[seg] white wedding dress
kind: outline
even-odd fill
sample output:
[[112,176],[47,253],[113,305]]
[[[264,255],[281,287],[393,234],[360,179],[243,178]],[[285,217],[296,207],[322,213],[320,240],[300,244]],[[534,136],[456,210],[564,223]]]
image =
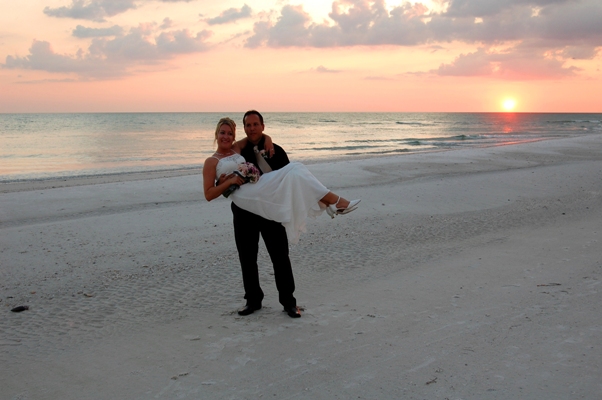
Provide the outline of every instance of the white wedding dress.
[[[282,168],[262,175],[256,183],[246,183],[232,193],[229,197],[238,207],[267,219],[279,222],[285,227],[289,242],[297,244],[301,232],[306,232],[306,220],[308,216],[315,217],[324,212],[317,202],[329,192],[302,163],[292,162]],[[245,159],[239,153],[220,159],[216,167],[216,177],[230,173],[237,169],[238,164],[244,163]]]

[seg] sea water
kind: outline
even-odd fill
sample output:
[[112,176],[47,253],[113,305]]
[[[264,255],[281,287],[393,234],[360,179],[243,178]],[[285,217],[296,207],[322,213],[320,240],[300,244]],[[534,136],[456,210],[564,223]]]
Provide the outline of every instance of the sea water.
[[[242,113],[89,113],[67,114],[0,114],[0,182],[25,180],[200,168],[207,157],[213,153],[215,125],[221,117],[227,116],[238,122],[237,137],[244,137]],[[267,134],[287,151],[290,159],[307,163],[349,158],[370,157],[468,147],[503,145],[550,138],[602,133],[602,114],[536,113],[266,113],[264,117]]]

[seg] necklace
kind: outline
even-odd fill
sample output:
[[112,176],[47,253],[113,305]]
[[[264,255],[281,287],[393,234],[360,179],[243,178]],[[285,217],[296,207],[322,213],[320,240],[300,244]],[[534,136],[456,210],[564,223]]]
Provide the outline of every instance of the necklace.
[[225,153],[220,153],[219,151],[215,151],[216,154],[220,155],[225,157],[226,156],[232,155],[233,151],[231,149],[228,153],[224,154]]

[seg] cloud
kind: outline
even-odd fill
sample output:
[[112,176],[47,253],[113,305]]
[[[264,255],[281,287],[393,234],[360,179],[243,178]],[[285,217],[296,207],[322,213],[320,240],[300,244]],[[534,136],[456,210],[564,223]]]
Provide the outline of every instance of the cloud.
[[339,73],[342,71],[338,70],[335,70],[327,68],[322,65],[319,65],[315,70],[316,72],[321,73]]
[[[476,13],[471,9],[463,14],[449,12],[433,15],[428,23],[428,30],[431,34],[432,40],[439,42],[450,42],[456,40],[469,43],[487,43],[492,44],[501,42],[518,40],[534,42],[539,41],[543,47],[558,47],[574,44],[578,42],[598,46],[602,46],[602,26],[599,22],[602,18],[602,4],[594,0],[567,0],[549,1],[543,0],[521,2],[514,0],[510,3],[496,2],[496,7],[488,11],[491,15]],[[481,23],[475,23],[475,14],[479,16]],[[489,4],[493,1],[482,1],[478,3]],[[457,4],[455,0],[451,5]]]
[[309,14],[303,11],[302,6],[295,6],[287,5],[283,7],[280,18],[275,25],[269,28],[267,40],[268,46],[272,47],[295,46],[306,46],[310,44],[311,31],[305,28],[305,25],[311,20]]
[[420,3],[404,3],[389,10],[383,0],[339,0],[333,2],[329,21],[316,23],[301,6],[284,5],[276,21],[262,21],[255,24],[254,34],[247,40],[246,47],[256,47],[263,45],[270,47],[331,47],[373,45],[393,45],[408,46],[457,41],[473,43],[495,43],[522,39],[549,41],[558,43],[578,41],[587,42],[597,46],[602,46],[602,5],[596,0],[510,0],[506,3],[495,0],[452,0],[447,10],[440,13],[433,12]]
[[256,48],[262,46],[269,37],[271,25],[268,21],[261,21],[254,24],[254,34],[245,41],[245,47],[252,48]]
[[245,3],[241,9],[231,8],[224,11],[217,17],[207,19],[206,22],[210,25],[224,24],[234,22],[240,19],[250,17],[252,13],[252,9]]
[[49,42],[35,40],[29,50],[29,55],[25,57],[7,56],[6,63],[1,67],[9,69],[23,69],[40,70],[58,73],[75,73],[84,76],[89,76],[104,77],[117,75],[123,72],[113,66],[109,67],[105,62],[92,54],[84,55],[81,50],[74,56],[59,54],[55,53]]
[[542,54],[533,54],[531,49],[520,47],[502,52],[495,52],[480,48],[476,52],[460,55],[451,64],[442,64],[438,69],[430,71],[441,76],[463,76],[472,77],[479,76],[502,79],[517,80],[552,79],[574,76],[580,69],[576,67],[565,67],[563,62],[553,57]]
[[167,18],[164,18],[162,25],[161,24],[160,29],[167,29],[173,26],[173,22],[170,18],[166,17]]
[[390,77],[380,76],[367,76],[363,79],[365,80],[376,81],[392,81],[396,79],[394,79]]
[[[602,45],[602,4],[597,0],[509,0],[504,2],[496,0],[450,0],[443,11],[430,10],[421,3],[404,3],[389,9],[384,0],[334,0],[328,21],[317,22],[300,6],[284,5],[275,19],[267,19],[255,23],[252,35],[246,39],[245,46],[251,48],[263,46],[276,48],[285,47],[314,47],[318,48],[385,45],[404,46],[427,45],[434,49],[447,43],[459,42],[479,46],[482,50],[461,56],[451,64],[442,65],[437,73],[445,75],[481,75],[496,76],[501,78],[530,76],[529,71],[540,68],[543,76],[552,77],[573,76],[579,69],[565,67],[564,62],[570,58],[590,59],[596,56]],[[505,55],[483,50],[487,48],[495,49],[502,44],[514,44]],[[523,52],[517,43],[530,47],[530,51]],[[518,68],[523,68],[526,73],[520,74]],[[543,56],[551,52],[555,57]]]
[[436,70],[431,71],[442,76],[488,76],[492,74],[494,69],[494,66],[491,59],[485,49],[479,49],[476,53],[462,54],[455,59],[451,64],[443,64]]
[[[300,5],[292,5],[283,0],[277,0],[278,11],[255,12],[246,4],[239,8],[229,8],[213,18],[204,18],[205,22],[214,27],[254,16],[253,31],[249,34],[246,25],[220,45],[245,37],[244,46],[248,48],[268,47],[273,48],[295,47],[312,48],[326,48],[364,46],[422,46],[436,51],[461,43],[478,50],[462,55],[429,72],[449,76],[490,76],[502,79],[525,79],[539,69],[545,77],[556,78],[576,75],[580,70],[567,66],[570,59],[591,60],[599,55],[602,48],[602,4],[599,0],[438,0],[439,8],[429,9],[423,4],[406,2],[390,7],[385,0],[334,0],[327,20],[317,20]],[[159,63],[183,53],[202,52],[210,48],[208,30],[194,33],[187,29],[173,30],[174,22],[168,17],[158,24],[142,24],[127,31],[119,26],[95,28],[78,25],[72,32],[73,36],[91,41],[89,48],[72,55],[54,53],[49,43],[35,41],[26,57],[8,56],[3,68],[38,68],[50,71],[60,65],[64,70],[82,75],[101,76],[89,63],[100,64],[117,74],[126,73],[133,65]],[[146,2],[187,2],[191,0],[71,0],[69,5],[55,8],[45,7],[44,12],[48,16],[103,21],[107,18],[139,7]],[[315,72],[335,72],[324,68]]]
[[578,46],[569,46],[565,47],[562,51],[562,56],[565,58],[587,60],[593,59],[597,56],[598,52],[596,48],[588,45],[581,46],[577,45]]
[[191,32],[184,28],[183,30],[166,32],[161,33],[156,39],[156,45],[159,53],[169,55],[202,52],[208,50],[209,46],[205,42],[206,39],[212,35],[209,31],[201,31],[194,36]]
[[125,35],[120,35],[110,39],[103,37],[94,37],[87,51],[80,49],[75,55],[61,54],[56,53],[49,42],[34,40],[28,55],[24,57],[14,56],[7,56],[2,68],[11,69],[25,69],[40,70],[55,73],[73,73],[87,79],[101,79],[112,78],[127,75],[129,69],[137,65],[157,64],[165,60],[170,59],[179,54],[202,52],[209,49],[206,39],[212,34],[207,31],[201,31],[195,35],[186,29],[157,33],[154,24],[141,24],[137,27],[132,29]]
[[137,7],[135,0],[93,0],[89,1],[83,0],[72,0],[71,6],[66,6],[55,8],[45,7],[44,13],[49,16],[63,18],[83,19],[95,21],[104,21],[104,18],[116,15]]
[[[67,78],[63,79],[52,79],[30,80],[24,80],[17,82],[16,83],[25,85],[30,84],[34,85],[48,83],[68,83],[79,82],[79,80],[71,78]],[[20,75],[17,77],[21,78],[22,76]]]
[[154,28],[154,24],[140,24],[137,28],[132,28],[127,35],[115,38],[110,40],[104,39],[94,39],[89,49],[90,54],[97,54],[110,61],[138,61],[148,63],[153,63],[159,60],[168,59],[177,54],[200,52],[205,51],[210,47],[205,41],[211,34],[207,31],[202,31],[194,35],[186,29],[176,31],[162,32],[156,36]]
[[115,25],[109,28],[93,28],[85,27],[81,25],[77,25],[76,29],[73,30],[72,34],[74,37],[83,38],[104,37],[107,36],[120,36],[123,32],[123,28],[117,25]]
[[510,9],[519,7],[528,8],[535,11],[539,8],[555,4],[564,3],[571,3],[571,0],[507,0],[503,1],[489,0],[451,0],[445,14],[450,17],[486,17],[495,15]]
[[[72,0],[71,6],[64,6],[55,8],[45,7],[43,12],[47,15],[52,17],[63,18],[82,19],[100,22],[105,21],[105,18],[114,16],[125,12],[132,9],[136,9],[142,2],[141,0]],[[189,2],[194,0],[158,0],[162,2]]]
[[270,47],[328,47],[393,44],[402,45],[413,45],[423,43],[430,39],[424,19],[428,10],[425,6],[419,3],[413,5],[408,3],[388,11],[383,0],[372,1],[360,0],[342,0],[333,2],[332,11],[329,15],[333,23],[324,22],[320,23],[313,22],[309,14],[305,12],[302,6],[284,6],[278,19],[275,23],[263,21],[255,25],[254,35],[250,37],[246,43],[247,47],[255,47],[264,43]]

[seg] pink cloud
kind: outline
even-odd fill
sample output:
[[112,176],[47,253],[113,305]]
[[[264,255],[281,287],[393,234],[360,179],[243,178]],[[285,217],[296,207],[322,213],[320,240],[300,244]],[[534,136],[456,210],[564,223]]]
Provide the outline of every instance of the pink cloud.
[[451,64],[442,64],[438,69],[431,72],[441,76],[461,76],[470,77],[479,76],[499,79],[518,80],[525,80],[554,79],[575,76],[579,69],[575,67],[565,67],[564,62],[554,58],[546,57],[542,54],[534,54],[526,48],[517,48],[507,52],[491,52],[481,48],[475,52],[460,55]]

